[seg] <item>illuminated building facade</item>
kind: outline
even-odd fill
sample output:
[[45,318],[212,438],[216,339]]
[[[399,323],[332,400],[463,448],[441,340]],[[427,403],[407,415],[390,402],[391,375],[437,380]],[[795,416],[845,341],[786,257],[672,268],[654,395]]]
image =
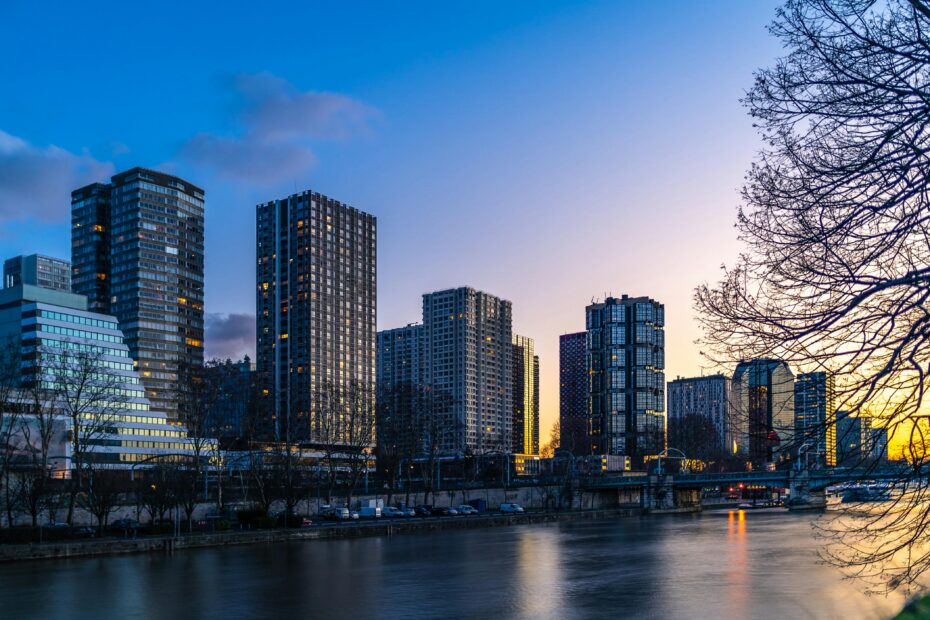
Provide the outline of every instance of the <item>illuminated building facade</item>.
[[640,468],[650,456],[659,455],[665,448],[664,305],[648,297],[631,298],[625,295],[620,298],[609,297],[603,302],[589,305],[586,310],[587,340],[587,367],[589,375],[589,413],[591,438],[595,454],[629,455],[633,468]]
[[512,351],[513,355],[512,369],[513,373],[512,388],[513,414],[512,432],[513,442],[512,450],[514,454],[535,455],[539,453],[539,410],[538,357],[534,352],[534,340],[530,338],[514,334]]
[[74,292],[87,296],[90,310],[115,316],[124,334],[131,356],[136,361],[150,405],[173,420],[182,419],[189,404],[186,392],[191,377],[203,368],[204,300],[204,191],[180,178],[144,168],[134,168],[113,176],[109,184],[95,183],[72,192],[72,285]]
[[281,441],[299,426],[308,444],[333,442],[338,431],[324,433],[324,428],[334,428],[311,416],[323,398],[353,390],[365,401],[359,405],[374,414],[376,364],[376,217],[318,193],[309,190],[257,206],[257,372],[269,415],[267,433]]

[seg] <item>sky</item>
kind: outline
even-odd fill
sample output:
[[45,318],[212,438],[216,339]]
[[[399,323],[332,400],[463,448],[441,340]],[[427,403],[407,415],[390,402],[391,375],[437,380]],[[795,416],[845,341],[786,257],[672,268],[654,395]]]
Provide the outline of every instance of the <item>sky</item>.
[[607,295],[651,296],[666,305],[667,379],[703,373],[691,296],[696,285],[719,278],[721,264],[733,262],[740,248],[734,227],[740,182],[762,143],[739,100],[752,83],[753,71],[771,64],[782,52],[767,30],[778,3],[767,1],[573,2],[287,2],[161,3],[55,2],[39,10],[34,2],[6,0],[0,4],[0,238],[2,257],[34,252],[70,257],[69,190],[137,165],[169,171],[206,190],[206,354],[234,358],[254,350],[255,204],[311,188],[378,217],[378,328],[383,329],[420,321],[422,293],[468,284],[513,302],[514,332],[534,338],[541,365],[542,441],[558,415],[558,335],[584,329],[584,306]]

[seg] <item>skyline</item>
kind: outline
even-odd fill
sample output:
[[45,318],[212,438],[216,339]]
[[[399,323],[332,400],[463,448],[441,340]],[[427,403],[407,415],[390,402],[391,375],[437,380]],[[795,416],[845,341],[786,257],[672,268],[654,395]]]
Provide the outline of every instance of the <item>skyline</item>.
[[[541,435],[545,439],[558,411],[558,335],[583,328],[584,308],[593,298],[624,294],[652,296],[668,308],[667,378],[701,374],[690,299],[694,285],[717,278],[719,265],[735,257],[738,247],[732,227],[745,165],[761,144],[737,98],[752,84],[752,71],[780,53],[766,29],[776,3],[710,9],[683,4],[666,15],[654,8],[590,3],[580,7],[555,2],[489,13],[483,4],[440,18],[429,6],[368,10],[350,20],[337,9],[304,9],[297,15],[261,7],[272,47],[246,36],[244,10],[213,16],[215,29],[201,33],[195,6],[190,25],[177,26],[165,16],[136,21],[123,10],[91,16],[67,6],[47,29],[51,43],[5,74],[13,96],[0,101],[0,204],[31,206],[27,218],[16,208],[0,213],[0,241],[8,256],[38,252],[68,258],[70,244],[68,191],[137,165],[175,173],[206,189],[207,355],[254,355],[254,211],[257,204],[311,188],[379,217],[379,330],[415,322],[424,293],[467,285],[514,302],[514,331],[535,339],[541,362]],[[5,23],[22,25],[0,42],[8,57],[23,46],[35,17],[23,2],[0,8]],[[310,49],[288,39],[287,31],[320,20]],[[72,39],[89,20],[109,37]],[[104,101],[80,95],[95,80],[104,80]],[[161,33],[178,31],[186,45],[165,47]],[[197,67],[181,60],[196,55]],[[124,19],[134,27],[116,30]]]

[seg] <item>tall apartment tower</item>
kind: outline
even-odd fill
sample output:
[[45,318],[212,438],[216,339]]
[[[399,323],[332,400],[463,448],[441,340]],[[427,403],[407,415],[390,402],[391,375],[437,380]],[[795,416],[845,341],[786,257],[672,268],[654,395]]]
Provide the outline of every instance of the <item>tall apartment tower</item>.
[[[732,451],[731,430],[734,424],[732,406],[731,379],[721,374],[702,377],[678,378],[667,384],[668,446],[684,451],[687,456],[693,456],[689,453],[695,447],[704,452],[711,450],[721,454]],[[695,445],[705,441],[702,431],[702,422],[708,423],[707,428],[713,427],[716,441],[712,446]]]
[[587,365],[589,380],[590,431],[595,454],[628,455],[634,467],[642,467],[647,457],[660,454],[665,449],[664,305],[648,297],[629,297],[625,295],[620,298],[608,297],[604,302],[591,304],[586,309],[587,339]]
[[534,352],[534,339],[514,334],[512,352],[513,357],[512,368],[513,373],[512,388],[513,413],[512,432],[513,443],[512,453],[534,455],[539,454],[539,400],[538,377],[538,357]]
[[386,454],[419,456],[425,452],[420,431],[424,422],[414,417],[423,395],[424,387],[421,376],[423,361],[423,327],[418,324],[409,324],[404,327],[379,331],[377,335],[376,374],[377,393],[376,397],[377,431],[377,445],[380,452]]
[[204,300],[204,193],[202,189],[178,177],[138,167],[113,176],[109,184],[95,183],[72,192],[72,287],[74,292],[88,297],[90,310],[116,316],[132,356],[135,360],[152,409],[163,412],[172,420],[183,418],[188,402],[184,393],[190,376],[203,368]]
[[734,404],[736,454],[745,457],[758,466],[787,460],[792,450],[794,435],[794,376],[787,364],[781,360],[761,358],[739,362],[735,370],[732,382]]
[[835,466],[837,462],[836,445],[836,432],[835,379],[832,374],[824,372],[799,373],[794,386],[795,441],[798,451],[798,456],[808,462],[815,463],[822,466]]
[[467,449],[478,455],[496,452],[508,453],[513,449],[512,340],[512,306],[510,302],[468,287],[423,294],[424,367],[423,379],[433,392],[435,424],[443,432],[436,442],[445,453],[462,453]]
[[25,256],[18,256],[8,259],[4,263],[4,288],[9,288],[22,284],[66,292],[71,292],[71,263],[65,260],[34,254]]
[[[374,412],[376,341],[376,217],[311,190],[257,206],[257,368],[263,392],[268,398],[268,434],[278,439],[289,437],[312,444],[339,443],[341,430],[313,415],[321,401],[354,391],[357,408]],[[290,437],[299,424],[302,437]]]
[[586,350],[587,332],[581,332],[560,335],[559,342],[560,385],[559,402],[560,447],[578,456],[591,454],[591,442],[589,430],[588,403],[589,392],[588,387],[587,354]]

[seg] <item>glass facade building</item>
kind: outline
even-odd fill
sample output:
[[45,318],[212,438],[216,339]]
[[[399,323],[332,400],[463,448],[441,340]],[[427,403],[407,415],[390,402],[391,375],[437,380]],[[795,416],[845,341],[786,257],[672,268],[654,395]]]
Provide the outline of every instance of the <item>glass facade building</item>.
[[73,291],[88,297],[89,309],[117,317],[131,355],[136,361],[147,396],[154,410],[163,412],[172,420],[181,419],[188,404],[185,391],[191,377],[203,367],[204,301],[204,191],[181,178],[142,168],[134,168],[113,176],[109,184],[95,183],[72,192],[72,241]]
[[468,286],[423,294],[423,382],[431,388],[435,405],[435,426],[443,431],[437,442],[443,452],[460,454],[467,450],[475,454],[510,453],[513,448],[513,361],[512,303]]
[[800,373],[796,378],[794,389],[795,440],[799,456],[806,462],[815,463],[821,466],[835,466],[837,462],[836,443],[836,433],[835,380],[833,375],[825,372]]
[[586,344],[589,396],[588,402],[591,438],[595,454],[625,455],[630,457],[634,468],[641,467],[648,458],[660,454],[665,448],[664,305],[648,297],[631,298],[625,295],[620,298],[609,297],[602,303],[591,304],[586,309],[587,340]]
[[538,357],[534,352],[534,340],[530,338],[514,334],[512,352],[513,356],[512,369],[513,373],[512,388],[513,413],[512,432],[513,439],[512,452],[516,454],[537,455],[539,451],[539,406]]
[[589,393],[588,386],[587,355],[586,351],[587,332],[582,332],[560,335],[559,344],[560,366],[559,371],[560,379],[559,401],[560,447],[569,451],[576,456],[590,455],[592,449],[589,431],[588,404]]
[[[100,416],[94,420],[95,432],[85,440],[94,462],[128,466],[156,455],[194,455],[193,445],[184,426],[169,420],[163,412],[153,410],[115,317],[87,311],[87,300],[84,296],[25,285],[0,290],[0,338],[12,338],[19,342],[22,351],[23,387],[40,381],[44,390],[53,395],[63,388],[58,382],[69,367],[64,361],[77,352],[88,354],[94,372],[103,375],[99,380],[113,396],[112,401],[104,401],[100,392],[84,396],[87,416]],[[67,467],[64,457],[71,456],[72,444],[62,437],[60,444],[64,454],[56,460],[56,468]],[[71,432],[69,420],[62,416],[62,427]]]
[[[274,438],[283,439],[298,420],[307,422],[309,444],[329,441],[322,434],[322,425],[310,415],[325,392],[361,389],[369,402],[375,399],[376,314],[376,220],[374,216],[310,190],[257,206],[257,306],[257,372],[269,415],[267,433]],[[374,402],[364,403],[366,409],[374,410]]]
[[23,284],[67,292],[71,292],[71,263],[65,260],[34,254],[25,256],[17,256],[6,260],[4,264],[4,287],[11,287]]
[[781,360],[761,358],[739,362],[735,370],[732,381],[734,404],[734,422],[731,433],[735,447],[734,453],[747,459],[756,466],[762,466],[787,460],[795,450],[793,445],[795,424],[794,413],[794,376],[787,364]]

